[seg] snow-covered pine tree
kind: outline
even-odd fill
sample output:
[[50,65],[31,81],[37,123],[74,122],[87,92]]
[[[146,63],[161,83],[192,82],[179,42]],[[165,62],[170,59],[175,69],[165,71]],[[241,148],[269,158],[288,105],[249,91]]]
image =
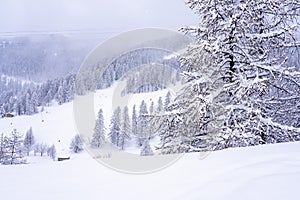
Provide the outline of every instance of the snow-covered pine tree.
[[[15,101],[13,105],[13,109],[17,115],[23,115],[24,113],[24,107],[20,99],[19,99]],[[9,110],[11,109],[7,109],[7,111]]]
[[31,100],[30,91],[27,91],[26,95],[25,96],[25,113],[26,115],[30,115],[34,114],[34,110],[35,110],[33,103]]
[[131,119],[132,125],[132,134],[133,136],[137,136],[137,127],[138,119],[136,111],[136,105],[133,106],[132,115],[132,121]]
[[121,150],[124,150],[127,144],[130,139],[131,131],[130,120],[128,112],[128,108],[126,105],[123,110],[122,117],[121,131],[119,137],[119,148],[120,146]]
[[94,130],[94,133],[92,137],[91,143],[91,147],[96,148],[100,148],[104,145],[105,141],[105,129],[104,122],[103,111],[101,108],[98,113],[98,118],[97,118]]
[[38,101],[38,95],[36,91],[34,91],[31,96],[32,106],[33,114],[38,112],[37,106],[38,107],[40,103]]
[[[206,60],[206,52],[198,50],[193,60],[194,57],[189,58],[189,63],[182,67],[186,70],[183,74],[184,86],[180,93],[176,98],[173,103],[169,105],[165,112],[161,115],[159,115],[160,121],[156,124],[159,124],[158,133],[161,139],[161,144],[159,148],[163,154],[202,151],[206,151],[211,149],[211,136],[213,136],[220,131],[220,121],[222,118],[222,107],[223,103],[222,98],[222,91],[220,91],[221,84],[220,83],[220,75],[216,69],[213,60]],[[200,70],[203,74],[199,73]]]
[[64,98],[64,87],[63,86],[59,86],[57,93],[55,95],[55,99],[58,103],[59,105],[63,104],[65,99]]
[[72,140],[70,146],[70,150],[74,153],[78,153],[82,151],[83,151],[83,143],[79,135],[77,133]]
[[166,95],[164,105],[164,109],[167,110],[169,105],[171,102],[171,94],[169,90],[168,93]]
[[[284,122],[284,118],[290,119],[289,113],[294,113],[298,111],[297,104],[292,100],[295,96],[299,96],[299,81],[299,71],[296,71],[295,66],[288,66],[288,60],[290,59],[289,48],[299,46],[299,42],[296,41],[295,34],[298,24],[297,20],[300,11],[299,4],[292,0],[259,1],[249,0],[242,1],[232,1],[232,3],[216,3],[211,11],[206,10],[213,4],[206,1],[189,1],[188,5],[198,13],[201,23],[197,30],[202,30],[197,33],[198,44],[206,44],[204,48],[217,60],[224,79],[224,90],[227,94],[227,98],[225,103],[226,111],[225,132],[220,136],[225,139],[222,145],[229,146],[252,145],[260,143],[291,141],[299,137],[299,130],[290,123]],[[212,17],[211,12],[217,14]],[[280,113],[286,113],[284,116]]]
[[0,165],[3,161],[4,156],[5,152],[4,140],[4,136],[3,132],[0,136]]
[[143,156],[148,156],[153,155],[153,151],[149,143],[149,139],[145,139],[141,148],[141,150],[140,155]]
[[145,100],[142,100],[141,105],[140,103],[139,115],[148,114],[147,104],[146,104]]
[[50,104],[53,99],[52,93],[52,89],[50,87],[45,97],[44,98],[44,103],[46,106],[50,106]]
[[160,112],[163,110],[163,106],[162,97],[159,97],[158,103],[157,106],[158,104],[157,111]]
[[[149,130],[149,135],[150,135],[149,139],[151,139],[151,135],[152,137],[154,134],[154,126],[153,121],[152,121],[150,116],[148,116]],[[152,101],[150,106],[149,109],[149,113],[152,117],[154,114],[154,102]]]
[[24,155],[22,143],[23,142],[22,137],[17,131],[18,130],[14,129],[11,134],[10,136],[5,136],[4,138],[4,142],[5,152],[3,156],[2,163],[3,164],[5,165],[22,164],[26,162],[25,158],[24,160]]
[[6,113],[3,105],[1,105],[0,108],[0,117],[3,117],[5,114]]
[[24,140],[24,144],[23,144],[27,154],[28,157],[29,155],[29,154],[32,149],[32,148],[35,143],[34,135],[33,134],[32,127],[30,127],[30,129],[26,132]]
[[75,83],[75,76],[73,75],[69,75],[71,76],[67,77],[67,88],[65,90],[65,97],[66,97],[65,101],[67,102],[71,101],[74,97]]
[[[218,1],[200,0],[188,0],[187,4],[199,17],[200,24],[196,27],[189,27],[182,30],[195,35],[197,40],[195,44],[190,46],[181,60],[185,71],[184,74],[187,84],[175,101],[179,104],[171,113],[162,119],[170,122],[177,118],[176,123],[171,123],[167,128],[169,133],[171,128],[187,130],[191,129],[192,137],[181,136],[180,142],[187,139],[188,149],[211,146],[213,150],[233,146],[243,146],[269,142],[290,141],[299,138],[299,129],[284,120],[283,112],[288,119],[287,113],[294,113],[299,110],[294,100],[299,94],[299,74],[294,67],[287,65],[289,56],[286,52],[287,48],[299,45],[294,36],[297,25],[297,16],[299,16],[299,4],[292,0],[257,1],[251,0]],[[178,142],[179,137],[170,137],[162,142],[162,147],[171,141]]]
[[149,113],[152,114],[153,114],[154,110],[154,102],[152,101],[150,106],[149,109]]
[[115,110],[111,119],[110,126],[109,138],[112,144],[113,144],[118,147],[120,147],[119,139],[121,132],[121,119],[120,114],[121,116],[121,111],[120,107],[117,107]]
[[147,105],[145,101],[143,99],[140,105],[138,121],[138,127],[137,144],[140,148],[142,145],[144,140],[149,137],[149,119],[145,116],[148,114]]

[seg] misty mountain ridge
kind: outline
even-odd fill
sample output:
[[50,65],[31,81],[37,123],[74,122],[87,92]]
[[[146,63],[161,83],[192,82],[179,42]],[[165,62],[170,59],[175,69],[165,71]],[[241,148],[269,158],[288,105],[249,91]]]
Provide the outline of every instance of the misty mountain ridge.
[[4,37],[0,38],[0,74],[29,81],[38,82],[44,82],[52,79],[64,77],[71,74],[75,74],[86,56],[97,43],[99,43],[96,38],[79,38],[61,35],[53,35],[47,35],[22,36],[12,37]]

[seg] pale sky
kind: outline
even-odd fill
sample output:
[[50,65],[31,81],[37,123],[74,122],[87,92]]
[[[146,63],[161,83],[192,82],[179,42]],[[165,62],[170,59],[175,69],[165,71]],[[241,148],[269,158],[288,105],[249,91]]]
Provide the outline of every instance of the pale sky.
[[109,31],[113,32],[138,28],[155,27],[174,29],[189,25],[196,25],[198,19],[188,7],[184,4],[184,0],[0,0],[0,33],[10,32],[45,31],[71,31],[75,30],[84,31]]

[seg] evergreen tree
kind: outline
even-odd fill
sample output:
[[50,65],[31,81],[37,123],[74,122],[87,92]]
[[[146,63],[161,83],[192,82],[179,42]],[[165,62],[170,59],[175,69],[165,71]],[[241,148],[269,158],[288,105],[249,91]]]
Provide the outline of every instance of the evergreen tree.
[[14,110],[17,115],[23,115],[24,113],[24,108],[22,102],[19,101],[21,100],[16,100],[16,102],[14,102],[13,107]]
[[31,151],[33,146],[35,143],[34,135],[33,134],[32,127],[30,127],[30,128],[26,133],[24,140],[24,145],[27,155],[28,157],[30,152]]
[[74,75],[70,75],[68,78],[68,85],[65,92],[66,92],[66,102],[67,102],[71,101],[74,97],[75,83],[75,77]]
[[140,154],[142,156],[146,156],[153,155],[153,153],[152,148],[151,148],[149,143],[149,139],[145,139],[142,146]]
[[35,90],[32,94],[31,99],[32,104],[32,108],[33,114],[38,112],[37,107],[38,107],[40,103],[38,101],[38,95],[36,91]]
[[118,108],[115,110],[111,119],[110,128],[109,136],[111,143],[118,147],[120,147],[120,142],[119,140],[121,132],[121,116],[120,118],[121,111],[120,107],[116,107]]
[[153,114],[154,110],[154,102],[152,101],[150,106],[149,109],[150,114]]
[[50,106],[50,104],[53,99],[52,92],[51,88],[50,88],[47,93],[44,99],[44,102],[46,106]]
[[105,142],[105,129],[104,122],[103,111],[101,108],[98,113],[98,118],[97,118],[93,136],[92,135],[91,147],[96,148],[101,148]]
[[31,91],[27,91],[26,95],[25,96],[25,114],[28,115],[32,115],[34,112],[34,108],[32,103],[34,102],[31,101],[30,92]]
[[5,150],[4,137],[3,132],[0,136],[0,165],[3,161],[3,159],[6,152]]
[[126,146],[126,145],[130,139],[131,131],[130,120],[128,112],[128,108],[129,107],[125,106],[123,111],[122,120],[121,132],[119,138],[119,145],[122,150],[124,150]]
[[153,124],[152,116],[154,115],[154,102],[152,101],[150,106],[149,108],[149,112],[150,116],[147,117],[148,124],[149,130],[149,138],[150,140],[153,135],[154,135],[155,130],[154,126],[155,128],[155,124]]
[[171,94],[169,90],[168,93],[166,95],[164,104],[164,108],[166,111],[171,101]]
[[[83,143],[79,135],[77,135],[79,134],[75,135],[71,142],[70,146],[70,150],[74,153],[78,153],[82,151],[83,151]],[[100,144],[99,146],[101,146]],[[99,148],[98,146],[97,148]]]
[[140,103],[139,115],[148,114],[148,111],[146,102],[143,100],[142,100],[141,105]]
[[0,117],[3,117],[5,114],[6,113],[3,105],[1,106],[0,107]]
[[59,86],[57,93],[55,95],[55,99],[58,103],[60,105],[64,103],[64,90],[63,86]]
[[22,164],[26,162],[26,161],[24,158],[24,154],[22,146],[22,142],[23,142],[21,135],[18,133],[16,129],[15,128],[9,137],[4,137],[4,144],[5,152],[3,156],[2,163],[2,164],[9,165],[18,164]]
[[[194,151],[225,148],[235,146],[241,146],[254,145],[273,142],[292,141],[299,138],[299,132],[294,125],[296,122],[294,113],[300,111],[293,99],[295,93],[299,94],[300,88],[297,82],[300,73],[290,66],[287,61],[289,57],[285,49],[298,45],[294,36],[297,26],[297,15],[299,15],[299,5],[293,0],[256,1],[252,0],[217,1],[201,0],[188,0],[187,4],[198,15],[200,23],[198,27],[190,27],[182,29],[188,33],[196,36],[196,44],[191,45],[181,59],[184,70],[183,74],[187,84],[175,101],[169,108],[172,112],[165,115],[162,120],[166,125],[161,128],[161,133],[168,133],[168,139],[163,137],[161,147],[173,147],[169,152],[184,149],[181,151]],[[173,129],[182,132],[177,134]]]
[[158,111],[159,112],[163,111],[163,108],[162,97],[159,97],[158,104],[157,112]]
[[132,117],[132,134],[135,136],[137,136],[137,127],[138,119],[136,111],[136,105],[133,106]]
[[144,140],[149,137],[149,122],[147,117],[145,116],[148,114],[147,105],[145,101],[143,100],[140,105],[138,121],[138,139],[137,137],[138,146],[142,146]]

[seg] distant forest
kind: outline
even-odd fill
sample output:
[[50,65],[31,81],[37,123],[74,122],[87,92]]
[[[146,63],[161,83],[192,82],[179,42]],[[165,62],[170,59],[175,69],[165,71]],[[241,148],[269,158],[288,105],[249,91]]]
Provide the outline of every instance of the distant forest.
[[[88,50],[83,49],[80,51],[78,43],[75,49],[73,44],[66,37],[52,36],[48,36],[44,38],[25,38],[27,37],[4,39],[0,40],[0,113],[2,117],[7,113],[13,113],[16,115],[31,115],[40,111],[38,108],[43,109],[42,107],[51,105],[54,99],[59,105],[70,101],[74,98],[76,73]],[[113,82],[122,78],[129,72],[130,76],[126,77],[127,85],[123,93],[136,93],[154,91],[165,88],[170,84],[175,84],[179,79],[180,65],[176,56],[167,58],[171,53],[163,50],[153,49],[139,49],[120,56],[111,63],[100,78],[96,89],[103,89],[111,86]],[[138,67],[146,65],[147,70],[143,70],[143,73],[137,73]],[[78,84],[80,89],[88,87],[85,82]],[[159,64],[169,66],[169,68],[159,68]],[[140,85],[141,87],[135,89],[133,85]],[[159,79],[158,83],[155,79]]]

